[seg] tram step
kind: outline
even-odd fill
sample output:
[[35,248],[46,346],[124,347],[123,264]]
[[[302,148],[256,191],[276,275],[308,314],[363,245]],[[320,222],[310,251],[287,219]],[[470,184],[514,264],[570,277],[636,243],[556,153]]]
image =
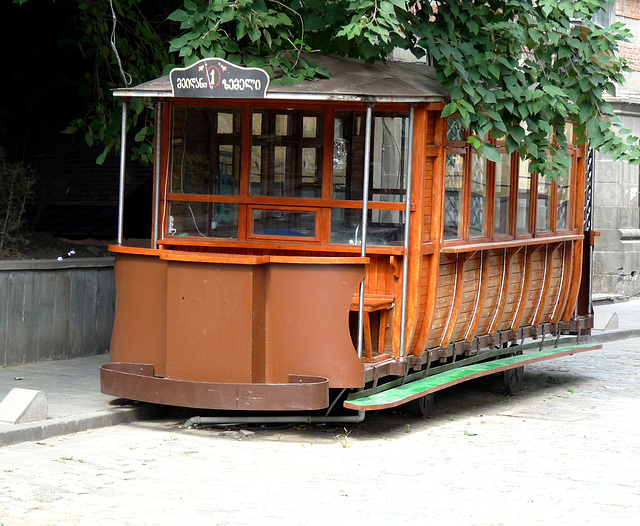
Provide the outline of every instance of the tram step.
[[538,362],[582,352],[601,348],[601,345],[594,345],[587,344],[581,345],[543,350],[460,367],[401,385],[372,395],[351,399],[344,402],[344,407],[361,411],[376,410],[393,408],[426,395],[469,380]]

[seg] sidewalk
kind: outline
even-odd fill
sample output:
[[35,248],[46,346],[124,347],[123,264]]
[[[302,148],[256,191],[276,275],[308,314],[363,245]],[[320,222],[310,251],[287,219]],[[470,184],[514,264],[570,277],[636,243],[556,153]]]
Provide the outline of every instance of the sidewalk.
[[594,327],[592,330],[591,341],[601,343],[623,339],[640,337],[640,299],[631,299],[601,295],[594,295],[593,299],[594,307]]
[[56,436],[80,432],[138,420],[151,417],[158,410],[154,406],[129,402],[100,393],[99,371],[101,365],[109,361],[109,354],[95,356],[0,368],[0,402],[14,388],[30,389],[44,392],[48,400],[48,420],[32,423],[18,424],[0,423],[0,447],[6,446],[22,442],[42,440]]
[[[44,440],[55,436],[80,432],[101,427],[105,427],[152,417],[158,413],[158,407],[146,404],[129,403],[100,393],[99,370],[101,365],[108,362],[109,358],[105,355],[0,368],[0,401],[15,387],[46,392],[48,400],[48,420],[26,424],[14,424],[0,423],[0,447],[22,442]],[[595,298],[595,325],[590,341],[602,343],[623,339],[640,337],[640,300],[632,300],[613,303],[606,298]]]

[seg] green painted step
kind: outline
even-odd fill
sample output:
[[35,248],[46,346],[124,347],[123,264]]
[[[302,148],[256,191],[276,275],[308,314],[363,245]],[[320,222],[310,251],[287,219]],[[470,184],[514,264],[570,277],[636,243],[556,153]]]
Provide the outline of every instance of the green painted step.
[[436,391],[476,378],[529,364],[578,353],[601,348],[601,345],[594,345],[586,344],[545,350],[497,359],[492,361],[464,366],[421,379],[371,395],[345,401],[343,405],[347,408],[361,411],[393,408],[407,402]]

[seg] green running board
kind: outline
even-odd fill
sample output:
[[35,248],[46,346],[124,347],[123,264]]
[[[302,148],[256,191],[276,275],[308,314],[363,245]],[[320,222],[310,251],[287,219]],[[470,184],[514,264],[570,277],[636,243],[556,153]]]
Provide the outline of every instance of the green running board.
[[587,344],[546,350],[503,358],[485,362],[460,367],[417,380],[367,396],[349,399],[343,403],[344,407],[360,411],[376,410],[393,408],[426,395],[469,380],[542,361],[548,360],[591,350],[600,349],[602,345],[591,345]]

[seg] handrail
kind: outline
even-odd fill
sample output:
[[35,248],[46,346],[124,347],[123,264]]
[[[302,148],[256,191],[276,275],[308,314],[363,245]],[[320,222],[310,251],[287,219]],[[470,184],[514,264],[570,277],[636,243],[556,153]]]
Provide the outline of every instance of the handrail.
[[414,119],[415,109],[412,104],[410,111],[409,122],[409,141],[408,170],[406,186],[406,206],[405,215],[404,246],[405,256],[403,260],[402,290],[401,307],[400,339],[399,350],[400,359],[405,356],[406,336],[405,338],[406,326],[407,296],[408,282],[408,266],[409,252],[410,230],[410,205],[411,197],[412,175],[414,126]]
[[[366,257],[366,252],[367,230],[369,180],[371,145],[372,111],[372,104],[367,104],[366,109],[365,140],[364,163],[363,186],[362,217],[362,228],[361,257]],[[365,283],[364,278],[360,284],[359,295],[358,326],[358,345],[357,350],[358,356],[361,360],[363,354],[364,336],[364,309]]]
[[127,120],[127,99],[123,99],[122,113],[121,134],[120,157],[119,191],[118,196],[118,213],[117,236],[117,243],[121,244],[123,240],[124,201],[125,185],[126,144]]

